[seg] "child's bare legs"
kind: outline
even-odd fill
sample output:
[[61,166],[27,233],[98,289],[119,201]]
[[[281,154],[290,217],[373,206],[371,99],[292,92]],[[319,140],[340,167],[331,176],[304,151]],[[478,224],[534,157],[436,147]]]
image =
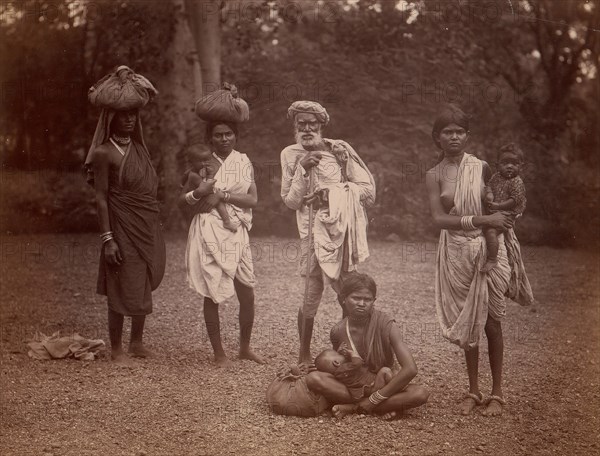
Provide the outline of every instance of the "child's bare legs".
[[[387,384],[391,379],[393,375],[391,369],[387,367],[383,367],[377,373],[372,387],[364,389],[367,396],[378,390]],[[349,414],[356,413],[358,406],[357,404],[339,404],[332,407],[332,412],[336,418],[342,418]],[[383,418],[390,418],[396,415],[395,413],[388,417]]]
[[380,389],[387,384],[392,379],[393,373],[391,369],[387,367],[384,367],[379,370],[377,374],[372,388],[371,389],[370,394]]
[[499,248],[498,235],[498,231],[493,228],[488,228],[484,230],[486,242],[487,258],[486,263],[482,266],[481,271],[486,273],[490,271],[497,265],[498,261],[498,252]]
[[219,214],[223,222],[223,226],[227,229],[233,232],[236,232],[238,227],[231,219],[227,211],[226,204],[223,202],[219,202],[216,207],[217,211]]

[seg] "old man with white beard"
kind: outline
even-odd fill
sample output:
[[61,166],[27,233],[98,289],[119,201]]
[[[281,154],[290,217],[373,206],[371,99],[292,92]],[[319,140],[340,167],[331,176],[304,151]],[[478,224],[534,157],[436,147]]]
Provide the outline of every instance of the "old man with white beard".
[[[375,182],[365,164],[351,146],[344,141],[323,138],[322,131],[329,121],[329,115],[323,106],[314,101],[296,101],[288,108],[288,116],[293,122],[296,143],[285,148],[281,153],[282,178],[281,195],[285,204],[296,211],[297,223],[301,244],[300,273],[308,281],[298,315],[298,329],[300,337],[299,363],[310,364],[312,360],[310,349],[314,321],[326,283],[330,284],[336,293],[345,316],[342,300],[339,294],[344,277],[356,269],[356,264],[365,260],[369,253],[366,238],[367,219],[365,209],[375,202]],[[312,229],[313,243],[309,239],[309,222],[311,210],[315,210]]]

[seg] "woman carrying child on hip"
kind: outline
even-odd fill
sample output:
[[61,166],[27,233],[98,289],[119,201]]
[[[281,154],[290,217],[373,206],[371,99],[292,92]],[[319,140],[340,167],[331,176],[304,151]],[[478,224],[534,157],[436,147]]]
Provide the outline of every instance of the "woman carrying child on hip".
[[267,361],[249,347],[255,314],[254,301],[255,277],[248,233],[252,225],[252,208],[256,206],[258,200],[252,165],[248,157],[234,149],[238,135],[237,124],[227,121],[213,121],[207,123],[205,137],[206,145],[200,142],[199,135],[192,138],[187,149],[188,157],[193,169],[186,174],[181,200],[194,215],[190,225],[185,258],[188,282],[191,288],[203,297],[203,309],[207,331],[215,356],[215,362],[218,367],[228,367],[232,364],[226,355],[222,345],[220,326],[219,305],[236,294],[240,304],[239,318],[240,336],[239,358],[263,364]]

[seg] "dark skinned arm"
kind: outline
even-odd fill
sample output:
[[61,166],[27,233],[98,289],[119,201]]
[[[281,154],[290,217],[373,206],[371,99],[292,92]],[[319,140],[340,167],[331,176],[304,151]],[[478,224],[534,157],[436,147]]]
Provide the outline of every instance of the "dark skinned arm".
[[[99,146],[94,151],[92,167],[93,167],[95,192],[97,209],[101,233],[111,231],[108,207],[109,171],[111,163],[111,152],[108,146]],[[104,242],[103,247],[106,261],[110,265],[119,265],[122,261],[122,257],[118,245],[114,239]]]
[[[390,335],[390,343],[398,361],[401,367],[400,371],[398,371],[386,385],[379,390],[379,394],[388,398],[401,391],[414,379],[418,372],[416,364],[407,345],[402,340],[402,333],[398,327],[394,325],[391,330]],[[363,399],[357,404],[369,414],[376,406],[371,403],[368,397]]]

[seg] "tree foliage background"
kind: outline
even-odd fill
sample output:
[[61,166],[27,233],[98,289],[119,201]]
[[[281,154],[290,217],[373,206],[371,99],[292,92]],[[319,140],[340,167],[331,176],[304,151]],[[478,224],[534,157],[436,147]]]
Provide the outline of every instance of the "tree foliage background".
[[[519,224],[519,237],[526,242],[588,245],[599,240],[599,105],[600,5],[597,0],[488,0],[476,2],[457,0],[428,0],[224,1],[215,10],[213,2],[198,0],[196,7],[203,14],[220,15],[221,80],[235,83],[251,107],[251,120],[242,127],[238,149],[248,154],[255,164],[260,201],[255,213],[255,231],[261,234],[294,234],[293,214],[280,203],[279,151],[292,141],[291,125],[286,119],[287,106],[296,99],[313,99],[324,103],[333,118],[325,136],[347,139],[359,152],[377,177],[378,203],[370,212],[372,235],[415,239],[433,235],[424,186],[424,174],[439,158],[429,133],[436,113],[445,102],[457,103],[472,115],[470,151],[494,164],[499,146],[516,140],[527,153],[524,177],[528,192],[528,211]],[[2,73],[2,110],[0,118],[2,141],[2,230],[6,232],[94,230],[96,226],[93,190],[86,187],[79,170],[92,137],[98,113],[87,102],[87,88],[118,64],[126,64],[150,78],[162,93],[142,114],[148,142],[160,176],[165,227],[176,230],[185,226],[175,204],[183,165],[182,148],[189,130],[202,127],[193,117],[195,45],[186,16],[186,1],[27,1],[3,3],[0,24],[0,65]]]

